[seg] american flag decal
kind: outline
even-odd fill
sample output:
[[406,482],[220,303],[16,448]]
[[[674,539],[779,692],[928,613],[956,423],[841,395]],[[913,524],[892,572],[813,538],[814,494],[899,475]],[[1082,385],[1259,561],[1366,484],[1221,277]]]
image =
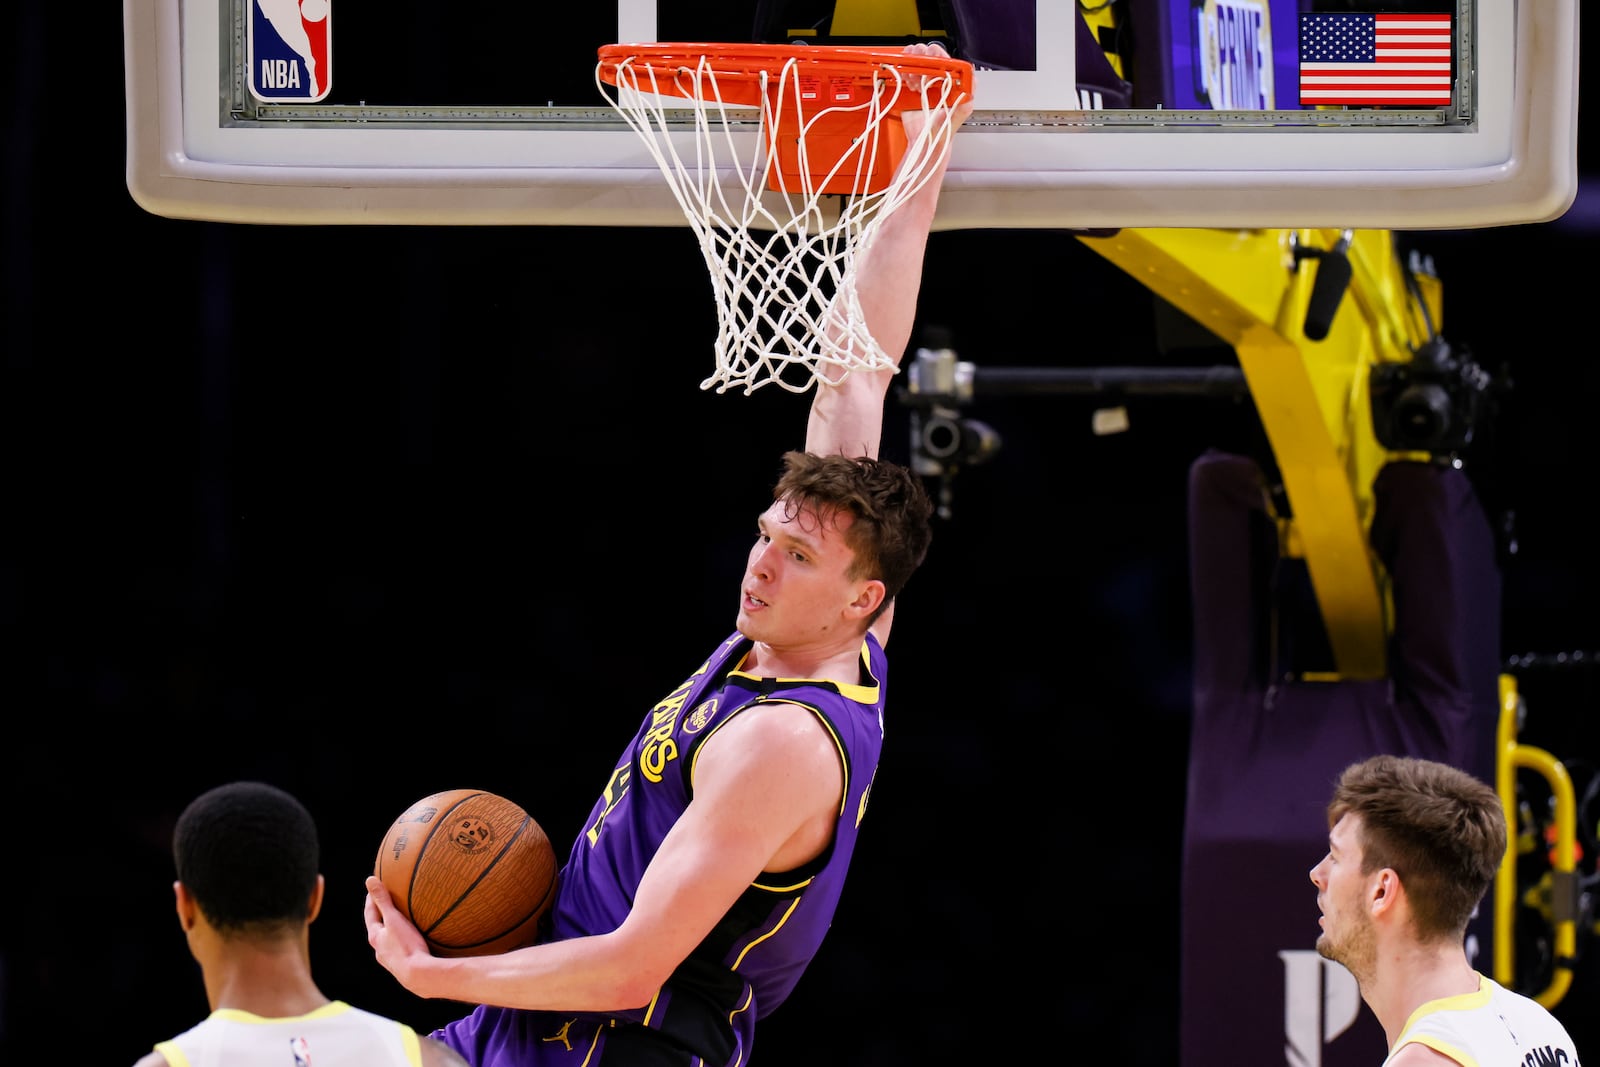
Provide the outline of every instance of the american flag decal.
[[1448,105],[1452,102],[1452,18],[1451,14],[1337,13],[1299,15],[1299,100],[1302,106],[1339,105],[1391,105],[1421,107]]

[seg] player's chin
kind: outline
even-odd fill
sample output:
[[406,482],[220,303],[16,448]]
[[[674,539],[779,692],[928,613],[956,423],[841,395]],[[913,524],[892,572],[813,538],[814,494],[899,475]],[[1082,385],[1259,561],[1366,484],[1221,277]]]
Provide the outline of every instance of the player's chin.
[[765,613],[769,610],[765,605],[757,604],[753,605],[747,601],[742,601],[736,622],[736,627],[744,636],[757,641],[764,640],[770,629],[766,623],[767,619]]

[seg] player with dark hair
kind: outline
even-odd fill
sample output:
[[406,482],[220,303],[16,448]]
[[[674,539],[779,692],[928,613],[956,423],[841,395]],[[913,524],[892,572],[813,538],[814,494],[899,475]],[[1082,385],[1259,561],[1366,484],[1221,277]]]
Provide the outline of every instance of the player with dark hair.
[[1322,914],[1318,953],[1347,967],[1385,1032],[1389,1047],[1385,1067],[1426,1067],[1543,1064],[1552,1067],[1580,1067],[1573,1041],[1558,1020],[1535,1000],[1507,989],[1475,970],[1464,948],[1467,925],[1505,858],[1508,825],[1496,790],[1455,767],[1421,758],[1378,755],[1343,770],[1327,809],[1330,851],[1310,872]]
[[[479,1067],[569,1064],[573,1067],[737,1067],[751,1063],[756,1024],[783,1003],[818,950],[834,916],[883,745],[887,641],[898,595],[929,549],[932,505],[919,479],[902,465],[877,458],[891,367],[816,385],[803,452],[788,452],[770,504],[760,516],[740,589],[735,631],[651,710],[614,767],[560,874],[558,895],[541,943],[498,956],[435,959],[376,878],[367,880],[367,935],[380,963],[414,994],[481,1005],[436,1033]],[[884,222],[861,256],[856,292],[872,340],[897,360],[910,342],[923,261],[953,131],[972,110],[969,98],[949,112],[938,173]],[[660,516],[633,516],[644,552]],[[933,113],[906,112],[908,140]],[[628,670],[627,641],[614,645],[615,670]],[[630,610],[646,628],[663,623],[636,604]],[[920,55],[937,46],[918,43],[906,50]]]
[[405,1025],[329,998],[315,985],[309,962],[309,927],[320,912],[324,891],[316,826],[307,809],[291,794],[263,782],[241,781],[218,786],[198,796],[181,812],[173,836],[176,912],[200,969],[212,1014],[190,1030],[158,1044],[137,1063],[143,1067],[465,1067],[458,1053]]

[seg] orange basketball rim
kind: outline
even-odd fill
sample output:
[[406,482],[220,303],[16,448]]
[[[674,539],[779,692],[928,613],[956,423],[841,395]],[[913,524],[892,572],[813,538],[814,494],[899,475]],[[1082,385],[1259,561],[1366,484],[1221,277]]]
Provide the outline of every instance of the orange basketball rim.
[[654,94],[679,96],[703,106],[759,108],[772,151],[767,176],[767,187],[782,192],[858,194],[880,192],[888,186],[907,144],[900,116],[905,109],[950,106],[972,92],[972,64],[946,56],[914,54],[888,48],[773,44],[705,43],[610,44],[600,48],[597,77],[611,85]]

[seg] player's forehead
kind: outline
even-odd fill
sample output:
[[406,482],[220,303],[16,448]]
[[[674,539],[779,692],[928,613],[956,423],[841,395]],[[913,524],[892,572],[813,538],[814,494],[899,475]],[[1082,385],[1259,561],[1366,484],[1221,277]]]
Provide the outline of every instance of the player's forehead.
[[1361,817],[1353,812],[1347,812],[1330,828],[1329,837],[1330,852],[1336,856],[1346,858],[1359,857],[1361,850]]
[[823,507],[793,498],[775,499],[760,516],[760,524],[769,536],[787,536],[813,543],[824,540],[841,539],[852,518],[847,512]]
[[834,533],[840,528],[840,518],[846,518],[831,509],[790,496],[771,502],[762,513],[762,526],[781,526],[783,532],[795,536],[799,534],[814,537],[823,532]]

